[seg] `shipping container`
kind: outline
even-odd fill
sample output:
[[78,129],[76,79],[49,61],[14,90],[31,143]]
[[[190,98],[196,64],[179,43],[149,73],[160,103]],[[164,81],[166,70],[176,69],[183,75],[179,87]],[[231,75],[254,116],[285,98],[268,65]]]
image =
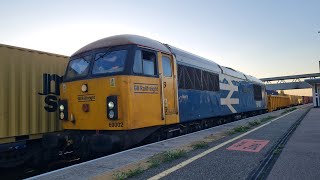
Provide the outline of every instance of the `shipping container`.
[[42,134],[44,133],[56,131],[61,129],[59,121],[57,117],[57,102],[59,94],[59,84],[62,80],[63,75],[68,61],[68,57],[60,55],[32,50],[0,44],[0,123],[0,144],[31,139],[41,138]]

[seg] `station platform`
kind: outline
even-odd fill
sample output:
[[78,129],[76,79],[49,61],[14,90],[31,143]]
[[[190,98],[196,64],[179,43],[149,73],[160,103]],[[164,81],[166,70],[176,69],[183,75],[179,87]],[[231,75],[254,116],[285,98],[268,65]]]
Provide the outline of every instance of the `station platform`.
[[[286,161],[292,157],[282,157],[286,152],[286,148],[283,149],[283,153],[279,153],[279,147],[283,146],[288,138],[303,118],[302,125],[307,121],[316,121],[320,114],[319,110],[312,110],[308,113],[311,108],[311,105],[298,106],[296,110],[289,111],[286,109],[244,119],[197,132],[185,135],[159,142],[135,148],[93,160],[36,176],[28,179],[126,179],[126,171],[137,172],[131,179],[232,179],[255,179],[260,178],[279,179],[283,179],[285,171],[281,169],[282,164],[277,165],[277,162]],[[152,167],[146,167],[145,164],[153,157],[164,152],[176,151],[182,149],[186,153],[181,158]],[[189,148],[196,142],[204,142],[207,144],[202,148]],[[249,125],[253,126],[243,131],[235,131]],[[278,157],[278,160],[272,169],[274,162]],[[320,162],[318,153],[318,159],[313,160]],[[318,128],[314,125],[315,130]],[[302,129],[303,132],[308,132]],[[307,114],[306,118],[303,117]]]
[[320,150],[320,108],[312,108],[298,127],[283,149],[281,154],[271,171],[267,179],[271,180],[276,179],[320,179]]

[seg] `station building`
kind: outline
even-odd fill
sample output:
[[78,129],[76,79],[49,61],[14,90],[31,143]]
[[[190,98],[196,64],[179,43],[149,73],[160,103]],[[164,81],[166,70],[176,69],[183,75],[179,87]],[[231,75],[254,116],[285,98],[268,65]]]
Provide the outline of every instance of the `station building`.
[[314,107],[320,108],[320,78],[317,78],[313,79],[308,79],[304,81],[308,83],[312,86],[312,90],[313,98]]

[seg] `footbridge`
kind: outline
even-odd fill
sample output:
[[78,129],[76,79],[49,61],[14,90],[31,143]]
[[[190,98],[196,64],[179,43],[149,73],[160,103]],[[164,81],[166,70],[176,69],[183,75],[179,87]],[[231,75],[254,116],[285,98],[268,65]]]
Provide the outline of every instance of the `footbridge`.
[[264,82],[265,82],[267,91],[268,90],[282,90],[299,89],[303,89],[312,88],[314,106],[316,107],[320,107],[320,73],[314,73],[310,74],[303,74],[299,75],[283,76],[277,77],[265,78],[259,79]]
[[320,78],[320,73],[314,73],[310,74],[303,74],[299,75],[283,76],[277,77],[265,78],[259,79],[262,81],[266,83],[266,89],[269,90],[282,90],[297,89],[301,89],[312,88],[312,85],[308,83],[308,80],[315,80],[318,78]]

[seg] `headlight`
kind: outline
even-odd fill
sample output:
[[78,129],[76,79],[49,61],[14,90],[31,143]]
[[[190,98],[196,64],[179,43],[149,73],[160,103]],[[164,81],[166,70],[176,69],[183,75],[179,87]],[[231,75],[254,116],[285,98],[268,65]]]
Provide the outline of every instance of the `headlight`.
[[68,104],[67,100],[59,100],[58,105],[59,103],[58,108],[59,112],[58,116],[60,120],[68,120]]
[[81,87],[82,92],[87,92],[88,91],[88,87],[87,84],[83,84]]
[[113,109],[114,108],[114,104],[111,100],[108,104],[109,109]]
[[60,105],[59,107],[60,111],[64,111],[64,105]]
[[63,120],[65,115],[64,114],[62,111],[60,114],[60,119]]
[[119,116],[118,115],[118,99],[116,95],[112,95],[114,96],[108,96],[106,99],[106,117],[110,120],[117,120]]
[[110,119],[114,118],[115,113],[113,112],[115,111],[111,110],[109,112],[109,118],[112,118]]

